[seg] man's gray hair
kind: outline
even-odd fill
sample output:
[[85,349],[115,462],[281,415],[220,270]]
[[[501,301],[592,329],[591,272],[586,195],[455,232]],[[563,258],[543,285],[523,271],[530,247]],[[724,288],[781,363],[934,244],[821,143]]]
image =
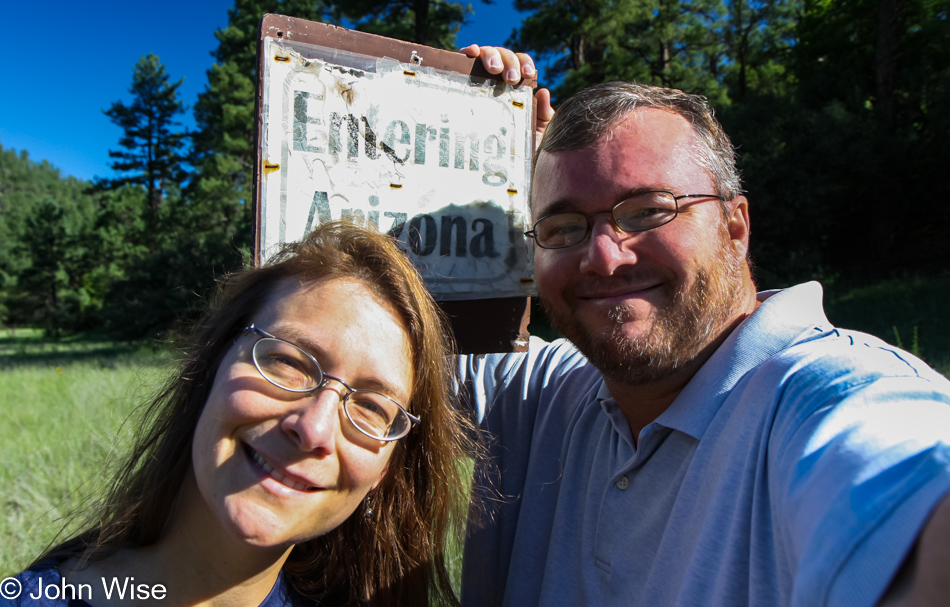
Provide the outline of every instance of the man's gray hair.
[[572,96],[557,109],[554,118],[545,131],[536,158],[543,152],[571,151],[587,147],[607,136],[636,109],[653,108],[669,111],[682,116],[690,122],[699,140],[698,161],[713,180],[718,194],[726,201],[733,199],[742,193],[740,176],[736,167],[736,155],[730,140],[715,117],[714,112],[705,97],[688,94],[678,90],[626,82],[609,82],[590,87]]

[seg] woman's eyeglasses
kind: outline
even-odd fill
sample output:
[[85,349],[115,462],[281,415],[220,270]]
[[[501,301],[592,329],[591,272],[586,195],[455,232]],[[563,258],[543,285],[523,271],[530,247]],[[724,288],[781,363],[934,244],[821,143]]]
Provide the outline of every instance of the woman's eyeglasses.
[[252,324],[243,330],[248,333],[252,333],[260,337],[252,348],[252,357],[255,367],[268,382],[287,391],[295,393],[309,393],[326,387],[331,380],[340,384],[348,391],[340,395],[346,417],[356,429],[373,439],[383,441],[394,441],[406,436],[413,423],[419,423],[420,419],[407,412],[403,406],[390,396],[373,390],[353,389],[341,379],[325,374],[314,356],[296,345],[257,328]]

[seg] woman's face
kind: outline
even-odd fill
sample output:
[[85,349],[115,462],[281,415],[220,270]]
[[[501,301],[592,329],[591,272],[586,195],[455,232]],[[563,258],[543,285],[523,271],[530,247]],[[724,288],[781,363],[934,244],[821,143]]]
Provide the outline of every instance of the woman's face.
[[[296,394],[280,389],[264,379],[253,365],[251,349],[259,337],[247,334],[240,336],[223,358],[196,429],[192,452],[194,472],[202,502],[233,537],[251,545],[272,547],[292,545],[324,534],[341,524],[384,476],[395,443],[372,440],[355,429],[342,411],[341,395],[346,391],[337,381],[312,393]],[[344,380],[349,386],[384,392],[407,406],[412,393],[412,357],[407,332],[392,306],[376,298],[361,282],[351,279],[336,279],[304,285],[286,282],[274,290],[253,322],[256,327],[295,344],[313,355],[326,373]]]

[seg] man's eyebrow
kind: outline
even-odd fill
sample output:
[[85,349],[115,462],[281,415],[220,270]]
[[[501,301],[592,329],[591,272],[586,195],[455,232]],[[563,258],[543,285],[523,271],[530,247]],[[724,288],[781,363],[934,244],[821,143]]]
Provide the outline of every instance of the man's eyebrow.
[[[608,210],[623,201],[635,196],[649,192],[655,192],[659,191],[670,192],[674,191],[669,185],[646,185],[633,188],[625,192],[622,196],[618,196],[615,200],[609,200],[605,201],[604,210]],[[561,213],[580,212],[578,204],[571,199],[567,198],[561,198],[555,200],[546,206],[536,217],[539,218]]]
[[634,188],[627,192],[623,199],[627,199],[638,195],[650,192],[665,192],[672,193],[676,190],[672,186],[664,184],[655,184],[651,185]]
[[575,203],[568,199],[558,199],[544,207],[543,212],[538,213],[536,219],[543,217],[561,213],[574,212],[579,212]]

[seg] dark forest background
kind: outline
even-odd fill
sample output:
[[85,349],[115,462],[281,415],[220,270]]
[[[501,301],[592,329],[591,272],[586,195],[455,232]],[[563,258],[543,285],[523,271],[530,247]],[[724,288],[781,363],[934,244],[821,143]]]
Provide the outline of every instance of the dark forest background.
[[[950,163],[950,0],[514,0],[525,19],[509,38],[510,47],[530,52],[540,61],[542,83],[553,88],[555,104],[579,89],[601,81],[623,79],[679,88],[708,97],[738,149],[753,220],[753,257],[760,288],[777,288],[815,278],[825,285],[829,317],[838,324],[869,330],[935,361],[950,360],[950,326],[943,316],[950,290],[950,184],[946,168]],[[218,46],[206,87],[193,108],[196,130],[187,132],[179,123],[186,110],[177,93],[180,83],[153,54],[142,57],[132,70],[129,98],[103,110],[125,133],[109,153],[117,178],[90,183],[62,177],[54,167],[0,145],[0,325],[41,327],[51,338],[92,331],[127,340],[161,337],[200,308],[216,277],[245,263],[252,244],[250,192],[253,162],[257,29],[261,15],[271,12],[336,23],[442,48],[455,49],[457,28],[478,6],[438,0],[236,0],[226,28],[217,31]]]

